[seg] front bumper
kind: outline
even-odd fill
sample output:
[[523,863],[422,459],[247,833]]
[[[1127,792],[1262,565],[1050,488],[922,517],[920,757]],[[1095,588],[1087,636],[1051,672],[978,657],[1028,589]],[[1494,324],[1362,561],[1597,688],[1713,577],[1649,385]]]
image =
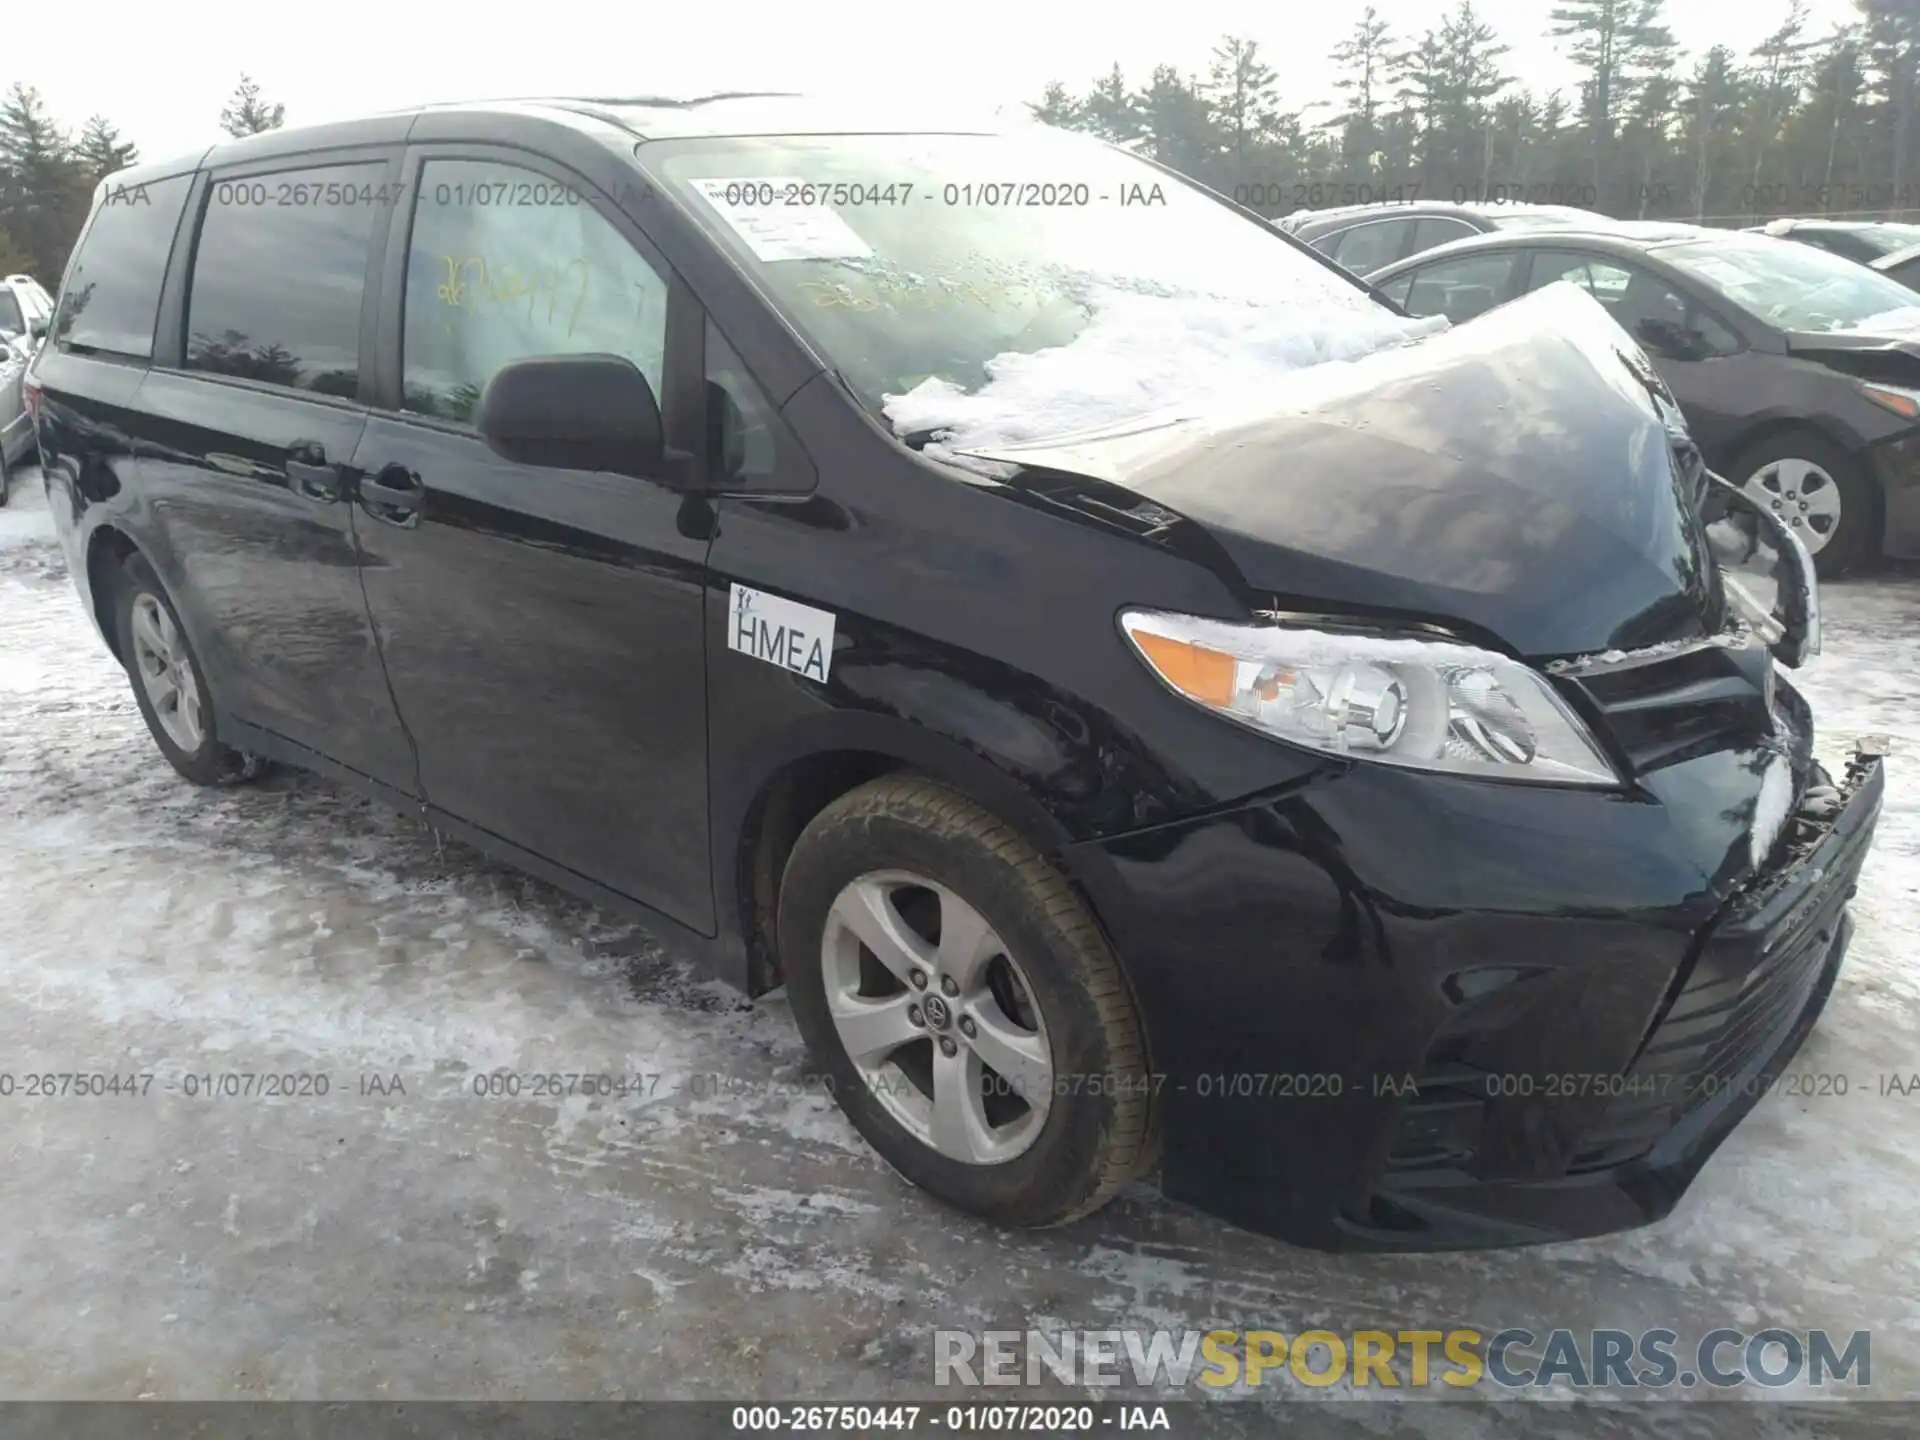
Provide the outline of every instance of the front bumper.
[[[1164,1192],[1245,1227],[1313,1248],[1426,1250],[1538,1243],[1601,1234],[1660,1219],[1797,1050],[1829,994],[1849,939],[1846,912],[1880,809],[1885,780],[1878,757],[1858,757],[1841,783],[1839,813],[1797,815],[1764,866],[1744,858],[1763,750],[1703,754],[1646,779],[1631,796],[1497,787],[1360,765],[1256,805],[1075,848],[1068,856],[1127,965],[1147,1020],[1165,1139]],[[1795,793],[1824,775],[1802,768]]]

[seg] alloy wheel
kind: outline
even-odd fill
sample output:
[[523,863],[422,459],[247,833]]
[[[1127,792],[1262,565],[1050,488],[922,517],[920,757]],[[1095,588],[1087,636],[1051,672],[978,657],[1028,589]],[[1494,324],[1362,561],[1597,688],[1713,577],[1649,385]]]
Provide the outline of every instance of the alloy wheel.
[[1753,473],[1743,488],[1754,500],[1773,511],[1802,541],[1809,553],[1817,553],[1826,546],[1840,527],[1843,505],[1841,491],[1830,473],[1814,462],[1793,456],[1772,460]]
[[1045,1125],[1055,1084],[1048,1032],[1027,976],[983,915],[950,889],[909,871],[889,870],[865,873],[842,889],[830,907],[822,943],[822,970],[829,1013],[846,1053],[880,1104],[898,1124],[942,1156],[969,1165],[991,1165],[1011,1160],[1031,1147]]
[[198,752],[206,737],[203,701],[188,652],[170,613],[153,594],[144,592],[133,599],[131,618],[135,667],[157,721],[174,744],[189,755]]

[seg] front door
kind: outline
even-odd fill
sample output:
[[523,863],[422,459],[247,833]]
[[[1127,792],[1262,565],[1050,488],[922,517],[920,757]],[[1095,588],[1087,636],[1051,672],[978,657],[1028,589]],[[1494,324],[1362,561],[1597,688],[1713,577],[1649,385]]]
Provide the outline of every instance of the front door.
[[1751,359],[1737,335],[1695,300],[1690,299],[1651,270],[1615,257],[1583,252],[1543,249],[1533,254],[1529,291],[1563,279],[1583,286],[1643,348],[1678,402],[1695,442],[1712,465],[1725,465],[1729,448],[1742,428],[1750,386],[1745,370]]
[[[495,371],[515,359],[563,353],[614,353],[633,359],[661,398],[671,446],[691,448],[677,428],[679,311],[697,320],[695,303],[640,234],[581,179],[469,145],[418,150],[411,225],[396,223],[387,274],[404,276],[403,292],[384,318],[399,356],[396,407],[373,414],[354,460],[362,477],[357,518],[366,596],[398,708],[417,744],[424,797],[434,808],[709,934],[714,920],[707,833],[706,693],[702,603],[708,541],[707,506],[648,481],[601,473],[522,466],[495,456],[468,423],[476,400]],[[698,329],[688,347],[698,384]]]

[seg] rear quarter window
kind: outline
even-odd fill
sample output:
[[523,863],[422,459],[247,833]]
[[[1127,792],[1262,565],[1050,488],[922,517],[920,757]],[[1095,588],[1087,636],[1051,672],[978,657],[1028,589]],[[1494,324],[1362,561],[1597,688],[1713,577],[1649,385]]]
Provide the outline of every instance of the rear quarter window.
[[51,329],[59,347],[93,350],[139,359],[151,358],[161,289],[177,226],[191,187],[192,175],[186,174],[161,180],[108,186],[81,241],[61,294]]

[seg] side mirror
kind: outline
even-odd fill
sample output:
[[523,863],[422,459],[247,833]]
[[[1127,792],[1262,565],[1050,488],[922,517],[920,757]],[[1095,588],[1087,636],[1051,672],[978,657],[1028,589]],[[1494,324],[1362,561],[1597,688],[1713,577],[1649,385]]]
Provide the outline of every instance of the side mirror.
[[542,467],[605,471],[684,486],[691,473],[690,457],[666,450],[659,404],[646,378],[629,359],[609,354],[533,357],[500,368],[485,387],[473,412],[473,423],[490,448],[508,461]]
[[48,332],[48,320],[46,316],[35,316],[29,323],[29,338],[36,342],[43,340]]

